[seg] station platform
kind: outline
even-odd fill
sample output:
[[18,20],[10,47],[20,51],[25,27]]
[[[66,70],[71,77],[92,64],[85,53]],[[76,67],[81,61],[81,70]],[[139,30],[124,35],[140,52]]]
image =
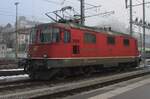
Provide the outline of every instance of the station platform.
[[150,99],[150,79],[148,79],[138,82],[135,83],[127,86],[125,87],[118,88],[114,90],[110,91],[107,92],[102,94],[87,98],[90,99]]
[[150,83],[147,84],[142,86],[134,89],[121,94],[113,97],[109,99],[150,99]]
[[68,98],[69,99],[150,99],[150,75],[149,75],[145,78],[143,77],[139,78],[129,81],[113,85],[111,85],[107,87],[101,88],[91,91],[82,93]]

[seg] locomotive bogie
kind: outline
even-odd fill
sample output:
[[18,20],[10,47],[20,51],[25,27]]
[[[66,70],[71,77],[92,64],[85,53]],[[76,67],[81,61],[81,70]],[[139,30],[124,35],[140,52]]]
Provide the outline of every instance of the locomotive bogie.
[[102,64],[106,66],[118,66],[119,63],[128,63],[137,62],[139,58],[137,57],[112,57],[114,58],[110,57],[112,58],[108,57],[107,58],[105,57],[102,57],[98,58],[84,58],[86,59],[82,58],[77,59],[79,58],[70,59],[72,58],[68,59],[70,58],[66,59],[59,59],[61,58],[57,59],[31,59],[30,61],[30,65],[35,66],[37,68],[41,68],[39,69],[44,68],[42,69],[46,68],[44,69],[57,68],[71,67],[82,66],[94,65],[98,65]]
[[[32,79],[34,78],[34,79],[36,78],[32,76],[36,76],[37,79],[43,79],[41,80],[49,79],[55,76],[61,72],[64,72],[65,75],[70,75],[70,73],[75,72],[76,74],[82,74],[86,73],[87,75],[87,69],[89,68],[95,72],[100,71],[105,68],[110,68],[114,67],[119,69],[120,67],[123,68],[129,68],[137,67],[139,57],[128,57],[120,58],[122,57],[114,58],[106,58],[102,57],[104,58],[90,59],[82,59],[84,58],[78,59],[32,59],[27,61],[30,61],[28,65],[29,66],[28,69],[24,69],[28,71]],[[42,77],[45,75],[49,75],[50,76]],[[75,71],[77,69],[76,73]],[[79,69],[76,68],[81,68]],[[62,75],[61,73],[60,75]],[[124,67],[121,67],[122,66]],[[88,71],[89,73],[89,70]]]
[[[51,62],[55,60],[47,60],[45,62],[44,58],[43,60],[30,60],[30,67],[28,68],[28,72],[31,78],[34,79],[38,79],[45,80],[50,79],[54,77],[57,77],[57,75],[73,75],[84,74],[88,75],[88,73],[99,72],[99,71],[103,71],[103,69],[108,68],[114,68],[119,70],[121,68],[125,69],[130,68],[137,67],[138,62],[138,58],[122,58],[121,60],[117,58],[115,59],[95,59],[83,60],[79,59],[69,60],[56,60],[53,62]],[[63,73],[63,74],[60,73],[64,72]]]

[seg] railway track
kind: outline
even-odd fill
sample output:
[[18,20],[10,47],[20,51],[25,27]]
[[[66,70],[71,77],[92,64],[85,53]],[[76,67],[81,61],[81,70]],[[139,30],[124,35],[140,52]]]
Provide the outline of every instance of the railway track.
[[25,74],[24,70],[22,69],[0,69],[0,78],[2,76],[6,76],[19,75]]
[[0,69],[11,69],[18,68],[17,61],[18,60],[12,59],[0,59]]
[[140,69],[133,71],[128,72],[113,74],[114,75],[109,75],[101,77],[92,77],[83,79],[75,80],[72,81],[72,80],[64,82],[46,81],[32,81],[20,82],[4,84],[0,84],[0,99],[22,99],[37,98],[41,98],[55,96],[62,94],[71,92],[79,90],[84,90],[92,87],[93,89],[95,85],[96,86],[100,86],[104,84],[112,84],[118,82],[124,81],[130,79],[145,75],[150,73],[150,69],[148,68],[142,68],[144,69]]
[[17,84],[21,82],[24,82],[29,81],[29,78],[27,74],[23,74],[25,75],[21,75],[9,76],[4,76],[0,77],[0,86],[11,85],[14,83],[18,83]]

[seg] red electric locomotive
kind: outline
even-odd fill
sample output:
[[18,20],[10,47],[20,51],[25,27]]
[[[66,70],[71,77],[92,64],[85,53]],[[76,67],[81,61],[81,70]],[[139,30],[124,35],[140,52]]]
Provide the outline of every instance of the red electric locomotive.
[[69,75],[82,73],[86,74],[90,74],[93,72],[101,71],[103,68],[114,67],[117,69],[122,68],[137,67],[139,62],[139,52],[137,46],[137,40],[134,38],[126,34],[123,34],[104,29],[92,28],[84,26],[74,24],[70,23],[50,23],[46,24],[42,24],[37,26],[32,30],[31,35],[31,40],[28,51],[28,58],[26,59],[26,63],[24,68],[31,78],[36,79],[49,79],[55,77],[64,77],[64,75]]

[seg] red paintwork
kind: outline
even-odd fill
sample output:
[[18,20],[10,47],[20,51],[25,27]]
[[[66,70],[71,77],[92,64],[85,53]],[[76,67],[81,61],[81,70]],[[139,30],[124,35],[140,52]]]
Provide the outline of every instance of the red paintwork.
[[[94,31],[91,32],[96,35],[96,44],[86,44],[85,45],[83,36],[85,31],[87,32],[92,30],[85,29],[81,29],[73,27],[66,26],[58,23],[58,24],[59,25],[55,24],[56,27],[60,27],[61,31],[61,41],[58,43],[42,44],[38,41],[39,31],[36,36],[37,39],[35,44],[30,44],[29,49],[29,53],[31,57],[43,58],[43,55],[46,54],[48,55],[48,58],[61,58],[86,57],[106,57],[123,56],[138,56],[139,54],[137,47],[137,43],[136,39],[127,35],[115,35],[116,37],[116,44],[114,45],[108,45],[107,42],[107,36],[110,34],[106,33],[98,33]],[[63,31],[64,29],[69,30],[71,33],[71,43],[63,43]],[[72,53],[72,46],[76,44],[80,46],[80,54],[75,55],[73,54]],[[129,47],[125,47],[123,44],[123,38],[125,38],[125,37],[130,39],[130,45]],[[38,28],[40,29],[42,25],[41,24]],[[52,24],[48,24],[49,27]]]

